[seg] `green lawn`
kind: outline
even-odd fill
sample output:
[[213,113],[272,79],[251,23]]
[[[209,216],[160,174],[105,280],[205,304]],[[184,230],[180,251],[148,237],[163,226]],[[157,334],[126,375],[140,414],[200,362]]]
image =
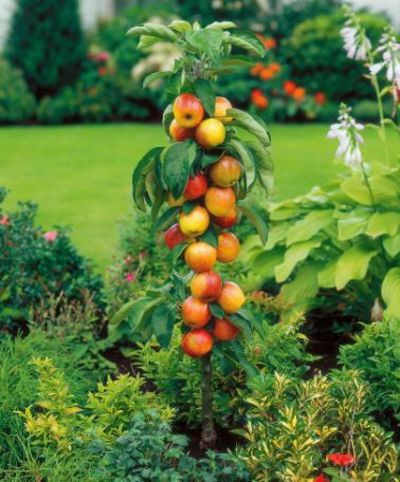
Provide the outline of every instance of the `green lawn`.
[[[132,169],[138,159],[150,148],[165,143],[165,138],[161,127],[153,125],[126,124],[50,127],[20,127],[0,129],[0,184],[12,190],[7,202],[7,207],[13,207],[17,200],[32,200],[39,204],[39,221],[46,229],[56,225],[70,225],[73,229],[73,238],[83,254],[93,258],[102,270],[109,263],[116,249],[117,237],[116,223],[130,213],[130,178]],[[272,125],[274,159],[276,166],[276,196],[280,198],[302,193],[314,185],[326,181],[339,167],[332,162],[336,143],[326,140],[327,125]],[[381,155],[381,145],[375,133],[368,133],[365,149],[366,157],[371,160]],[[394,153],[399,151],[400,143],[393,133],[390,141]]]

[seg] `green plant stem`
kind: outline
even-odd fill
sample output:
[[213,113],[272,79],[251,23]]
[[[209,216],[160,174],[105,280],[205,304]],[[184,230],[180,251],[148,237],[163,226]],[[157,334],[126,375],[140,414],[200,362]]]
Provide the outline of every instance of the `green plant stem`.
[[376,213],[377,211],[377,210],[375,198],[371,185],[369,181],[368,175],[365,168],[364,162],[361,162],[361,169],[363,177],[365,183],[371,199],[371,203],[373,208]]
[[202,394],[202,434],[201,439],[203,448],[213,448],[216,442],[217,436],[214,424],[213,415],[213,404],[212,381],[212,371],[211,354],[208,354],[201,358],[202,378],[202,382],[201,386]]

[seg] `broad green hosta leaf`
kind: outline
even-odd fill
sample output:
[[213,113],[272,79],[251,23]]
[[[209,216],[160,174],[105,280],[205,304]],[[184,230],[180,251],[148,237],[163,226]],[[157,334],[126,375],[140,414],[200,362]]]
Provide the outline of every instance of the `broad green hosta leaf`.
[[340,241],[350,240],[354,238],[365,231],[370,214],[368,213],[360,213],[355,211],[338,220],[338,237]]
[[271,227],[268,238],[268,241],[265,247],[267,251],[268,250],[271,250],[278,244],[286,238],[290,224],[291,223],[276,223]]
[[313,249],[320,246],[322,241],[319,239],[314,239],[306,241],[295,244],[288,248],[285,254],[284,258],[284,262],[279,265],[275,267],[275,273],[276,281],[280,283],[284,282],[290,275],[297,264],[307,258],[311,251]]
[[308,214],[302,219],[298,221],[291,227],[289,229],[287,233],[287,246],[303,241],[309,240],[316,234],[323,229],[334,222],[333,216],[333,209],[321,210],[313,211]]
[[335,288],[335,276],[336,268],[338,257],[337,258],[328,262],[320,271],[318,275],[318,283],[320,287],[325,288]]
[[280,221],[292,218],[298,214],[298,209],[296,206],[292,207],[287,207],[281,206],[283,207],[279,207],[271,209],[270,210],[270,219],[274,221]]
[[145,197],[146,191],[146,179],[148,175],[155,171],[156,164],[161,152],[164,149],[160,147],[156,147],[147,152],[144,156],[139,162],[133,172],[132,177],[132,198],[136,205],[140,210],[145,211],[146,209]]
[[340,256],[336,265],[335,278],[335,284],[337,289],[340,290],[344,288],[350,280],[362,280],[366,275],[370,260],[379,252],[377,251],[361,245],[351,247],[350,249],[346,251]]
[[383,241],[383,245],[388,254],[392,257],[394,257],[398,254],[400,253],[400,234],[397,235],[389,238],[387,238]]
[[302,302],[306,299],[312,299],[318,292],[319,287],[318,284],[318,273],[321,267],[321,263],[311,263],[300,267],[293,280],[282,287],[281,292],[287,302],[291,304],[297,304],[298,302]]
[[193,141],[189,140],[184,142],[177,142],[166,148],[162,156],[164,177],[166,183],[174,198],[177,199],[182,195],[188,180],[190,171],[197,154],[197,149],[196,145]]
[[371,217],[368,224],[367,230],[367,234],[374,238],[382,235],[386,235],[393,236],[399,231],[400,221],[400,213],[394,212],[388,212],[384,213],[374,213]]
[[[390,203],[397,202],[398,196],[400,193],[400,184],[396,183],[394,180],[384,176],[372,176],[369,181],[374,195],[375,202],[380,203]],[[372,205],[371,196],[365,183],[361,176],[355,174],[350,178],[346,179],[341,185],[342,190],[352,199],[361,204],[366,205]]]
[[386,305],[386,315],[389,317],[393,317],[400,318],[400,268],[392,268],[387,272],[382,284],[382,298]]
[[[262,252],[253,257],[250,263],[250,267],[248,273],[239,277],[238,281],[244,291],[250,291],[261,288],[266,281],[274,278],[274,268],[283,261],[284,251],[276,248],[275,250]],[[242,256],[240,259],[243,260]]]

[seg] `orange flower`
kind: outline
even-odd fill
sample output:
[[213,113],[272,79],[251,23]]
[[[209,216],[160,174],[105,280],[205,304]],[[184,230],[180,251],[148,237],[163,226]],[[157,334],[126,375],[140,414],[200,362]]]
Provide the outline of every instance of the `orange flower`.
[[297,85],[294,81],[288,80],[283,83],[283,89],[286,94],[286,95],[291,96],[295,91],[297,87]]
[[292,96],[296,102],[302,102],[304,99],[306,94],[306,90],[302,87],[297,87],[293,93]]
[[332,454],[329,454],[326,459],[336,465],[343,467],[351,465],[355,462],[355,458],[352,454],[348,453],[340,454],[342,453],[336,453]]
[[326,95],[322,92],[318,92],[314,94],[314,99],[316,103],[317,104],[322,106],[323,105],[326,103]]
[[251,101],[257,108],[262,109],[262,110],[267,108],[269,104],[269,101],[261,89],[253,89],[251,93]]
[[269,65],[269,69],[274,73],[276,73],[280,72],[281,68],[281,65],[279,63],[275,62],[274,62]]
[[274,76],[274,72],[268,67],[263,67],[259,75],[260,77],[260,79],[264,80],[264,81],[272,79]]
[[263,64],[261,63],[257,63],[251,68],[250,73],[250,74],[254,76],[258,76],[263,68]]
[[265,47],[268,50],[272,50],[270,49],[276,48],[277,44],[276,40],[274,38],[270,37],[268,38],[264,37],[263,43]]

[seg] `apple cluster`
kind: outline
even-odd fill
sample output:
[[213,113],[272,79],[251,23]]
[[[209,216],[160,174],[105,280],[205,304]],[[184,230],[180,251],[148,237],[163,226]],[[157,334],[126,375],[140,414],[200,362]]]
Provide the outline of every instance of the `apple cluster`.
[[[240,250],[240,243],[236,236],[227,230],[237,223],[238,217],[236,206],[236,197],[234,188],[242,173],[242,166],[238,159],[223,153],[216,162],[189,177],[183,195],[177,200],[169,193],[168,200],[169,206],[181,206],[187,201],[193,202],[193,208],[187,213],[181,211],[178,223],[170,227],[164,234],[166,245],[171,249],[181,243],[188,243],[184,253],[185,262],[195,273],[190,284],[191,295],[182,304],[182,320],[191,330],[182,337],[182,348],[186,354],[193,357],[201,357],[212,351],[214,340],[225,341],[233,340],[239,334],[239,329],[230,321],[229,316],[239,311],[245,301],[245,297],[240,287],[235,283],[222,280],[220,275],[214,271],[216,262],[229,263],[236,259]],[[201,101],[192,93],[183,93],[176,98],[173,105],[174,118],[170,124],[169,131],[172,139],[178,142],[193,138],[204,150],[211,150],[221,145],[225,139],[225,125],[233,121],[226,113],[233,106],[225,97],[216,97],[214,116],[207,118]],[[212,223],[217,233],[217,245],[213,246],[201,239]],[[209,303],[218,303],[224,313],[223,317],[213,317]]]

